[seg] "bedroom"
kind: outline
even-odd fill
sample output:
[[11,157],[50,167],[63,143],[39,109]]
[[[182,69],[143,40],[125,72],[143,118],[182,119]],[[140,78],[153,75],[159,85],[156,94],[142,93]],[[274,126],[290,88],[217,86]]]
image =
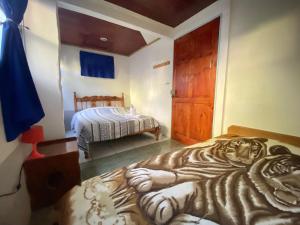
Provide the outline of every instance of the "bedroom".
[[[174,29],[168,27],[147,18],[139,16],[131,11],[125,11],[120,7],[114,7],[120,11],[115,12],[102,1],[98,1],[103,5],[99,6],[96,1],[63,1],[65,5],[69,4],[73,5],[73,9],[84,8],[88,11],[94,11],[93,16],[99,18],[100,13],[103,19],[111,16],[115,22],[131,28],[161,35],[161,39],[151,45],[140,50],[129,58],[134,69],[130,73],[130,103],[134,105],[138,111],[154,117],[167,127],[171,127],[171,112],[172,108],[170,92],[172,86],[164,85],[172,80],[173,74],[173,47],[175,39],[207,23],[217,17],[221,15],[217,80],[215,89],[221,93],[215,96],[215,109],[213,130],[212,137],[227,133],[227,128],[232,125],[237,125],[275,132],[299,137],[300,131],[299,117],[300,113],[299,103],[299,58],[299,20],[300,11],[299,1],[260,1],[238,0],[226,1],[219,0],[198,13],[192,18]],[[60,47],[56,1],[50,1],[30,0],[24,16],[24,25],[30,29],[22,33],[28,63],[41,102],[46,115],[39,124],[43,125],[46,140],[63,138],[65,134],[63,104],[61,89],[59,62]],[[1,151],[0,156],[0,174],[2,181],[0,187],[0,194],[4,194],[15,190],[21,165],[31,149],[30,145],[21,143],[18,139],[12,142],[7,142],[5,137],[4,128],[0,128]],[[22,175],[22,187],[16,194],[0,199],[0,224],[29,224],[31,212],[29,198],[24,177]],[[170,60],[170,64],[153,71],[153,66]],[[124,90],[110,94],[119,96]],[[107,93],[100,93],[96,95],[104,95]],[[171,136],[167,131],[165,136]]]

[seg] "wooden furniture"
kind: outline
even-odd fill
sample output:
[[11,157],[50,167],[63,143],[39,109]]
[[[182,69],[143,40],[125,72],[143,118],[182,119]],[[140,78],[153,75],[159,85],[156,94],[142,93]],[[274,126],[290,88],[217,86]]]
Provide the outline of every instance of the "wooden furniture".
[[223,135],[224,137],[229,136],[242,136],[268,138],[276,140],[292,145],[299,147],[300,147],[300,137],[283,134],[273,132],[257,129],[239,126],[233,125],[228,128],[228,131],[226,135]]
[[79,155],[76,138],[67,138],[69,139],[64,139],[42,142],[38,144],[38,151],[46,156],[42,158],[34,159],[25,161],[24,166],[27,186],[30,197],[32,209],[36,209],[53,204],[69,190],[76,185],[80,185],[81,181],[80,174],[79,159]]
[[[97,103],[101,103],[105,106],[112,106],[114,102],[115,103],[119,103],[120,106],[124,107],[124,94],[123,92],[121,97],[113,96],[90,96],[78,97],[74,91],[74,106],[75,112],[81,111],[81,110],[93,107],[97,107]],[[157,141],[159,139],[160,131],[160,127],[155,127],[151,129],[146,129],[140,132],[128,135],[129,136],[141,134],[147,132],[154,134]],[[86,158],[89,158],[89,154],[86,150],[84,153]]]
[[191,32],[176,40],[174,46],[174,69],[172,99],[172,138],[186,144],[192,144],[209,139],[212,135],[212,127],[214,108],[214,102],[218,43],[220,17],[211,22]]
[[112,106],[114,102],[115,103],[119,103],[123,108],[125,106],[124,101],[124,94],[123,92],[121,97],[113,96],[91,96],[77,97],[76,92],[74,92],[74,108],[75,112],[81,111],[81,110],[89,108],[98,106],[97,104],[98,102],[102,104],[104,105],[102,106]]

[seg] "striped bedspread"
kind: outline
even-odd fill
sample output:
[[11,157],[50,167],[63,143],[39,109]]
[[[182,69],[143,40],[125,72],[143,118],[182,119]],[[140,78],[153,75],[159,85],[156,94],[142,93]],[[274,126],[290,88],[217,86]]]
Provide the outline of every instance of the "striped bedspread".
[[146,130],[154,128],[159,126],[158,122],[153,118],[148,116],[138,115],[132,115],[122,107],[96,107],[94,108],[89,108],[76,113],[73,117],[71,124],[72,130],[75,130],[77,135],[79,147],[83,150],[88,150],[88,143],[110,140],[117,139],[126,136],[142,132]]

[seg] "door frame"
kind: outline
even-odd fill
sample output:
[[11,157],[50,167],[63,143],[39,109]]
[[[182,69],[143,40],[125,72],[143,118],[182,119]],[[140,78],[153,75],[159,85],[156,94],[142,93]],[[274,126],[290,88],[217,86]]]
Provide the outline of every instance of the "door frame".
[[[216,77],[215,88],[214,109],[213,116],[212,133],[212,137],[218,136],[226,132],[226,128],[224,123],[226,96],[227,67],[228,57],[229,38],[230,24],[230,12],[231,0],[219,0],[210,6],[200,12],[188,20],[181,24],[176,27],[174,31],[173,36],[174,40],[175,40],[196,29],[202,26],[219,17],[220,17],[219,36],[218,51],[217,60]],[[173,72],[173,79],[174,77],[174,70]]]

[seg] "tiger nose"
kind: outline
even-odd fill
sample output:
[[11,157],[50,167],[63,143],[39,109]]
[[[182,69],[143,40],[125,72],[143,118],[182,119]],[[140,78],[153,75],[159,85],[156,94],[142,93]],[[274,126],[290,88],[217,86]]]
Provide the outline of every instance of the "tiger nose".
[[249,157],[250,147],[250,145],[248,144],[241,144],[238,149],[238,155],[242,157],[247,158]]

